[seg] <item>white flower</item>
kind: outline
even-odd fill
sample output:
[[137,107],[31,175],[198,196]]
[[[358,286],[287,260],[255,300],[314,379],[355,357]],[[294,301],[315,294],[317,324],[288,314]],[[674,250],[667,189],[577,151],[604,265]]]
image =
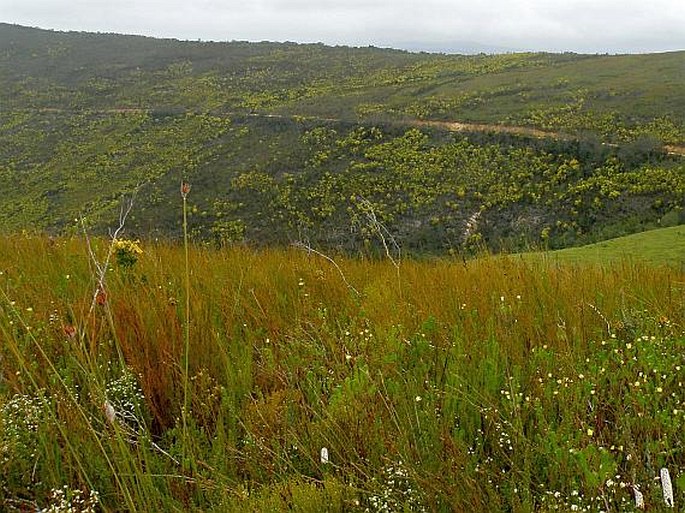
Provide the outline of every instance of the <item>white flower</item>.
[[105,416],[110,423],[113,424],[116,422],[116,413],[114,408],[110,402],[109,401],[105,401],[103,405],[103,409]]
[[327,448],[326,447],[322,447],[320,453],[320,460],[322,464],[328,464],[329,462],[329,453]]
[[663,494],[664,500],[667,506],[673,508],[674,506],[674,501],[673,490],[670,476],[669,472],[667,468],[662,468],[660,471],[660,476]]
[[633,489],[635,497],[635,507],[639,509],[644,509],[645,506],[644,501],[644,497],[642,493],[640,491],[638,486],[634,484]]

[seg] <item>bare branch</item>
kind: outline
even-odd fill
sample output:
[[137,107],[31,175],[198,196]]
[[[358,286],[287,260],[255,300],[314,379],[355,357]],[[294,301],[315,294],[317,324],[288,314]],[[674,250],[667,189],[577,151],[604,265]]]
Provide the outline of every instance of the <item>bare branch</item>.
[[[399,271],[400,263],[401,248],[395,239],[386,227],[378,220],[372,203],[359,195],[359,203],[363,213],[364,213],[370,226],[380,239],[385,251],[386,256]],[[397,254],[397,258],[393,258],[388,241],[389,241],[392,247]]]
[[332,264],[338,271],[340,275],[347,287],[351,290],[359,297],[361,296],[357,289],[349,283],[344,274],[342,270],[339,266],[334,259],[323,253],[313,248],[307,243],[299,241],[290,244],[294,247],[308,252],[309,253],[313,253],[323,258]]
[[89,236],[85,224],[85,218],[81,217],[81,223],[85,238],[89,256],[97,272],[96,277],[97,283],[93,295],[89,312],[92,313],[99,299],[105,292],[105,282],[106,276],[114,250],[114,243],[123,231],[125,226],[126,220],[132,209],[134,202],[135,192],[132,197],[128,199],[122,198],[122,202],[119,215],[119,226],[113,231],[108,229],[111,240],[105,260],[100,264],[93,250]]

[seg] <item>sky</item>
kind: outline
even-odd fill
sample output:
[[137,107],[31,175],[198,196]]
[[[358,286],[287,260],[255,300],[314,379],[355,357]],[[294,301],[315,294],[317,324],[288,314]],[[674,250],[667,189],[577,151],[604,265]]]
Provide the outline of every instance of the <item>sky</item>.
[[232,40],[318,42],[333,45],[396,47],[410,50],[453,51],[462,49],[492,51],[515,51],[526,50],[589,53],[638,53],[685,50],[685,0],[325,0],[0,0],[0,21],[49,29],[125,33],[190,40],[227,41]]

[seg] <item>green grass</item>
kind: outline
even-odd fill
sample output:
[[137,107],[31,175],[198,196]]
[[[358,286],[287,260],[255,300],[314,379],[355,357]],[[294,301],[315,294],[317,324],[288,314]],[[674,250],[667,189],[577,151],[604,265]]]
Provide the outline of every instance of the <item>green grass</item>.
[[[568,263],[599,264],[613,264],[624,261],[642,262],[657,265],[670,265],[682,268],[685,264],[685,225],[651,230],[580,247],[576,247],[543,253],[544,257],[553,261]],[[539,254],[525,254],[523,258],[539,258]]]
[[[304,251],[189,248],[191,290],[185,286],[185,254],[183,246],[141,244],[144,253],[117,258],[106,279],[106,293],[90,312],[95,281],[82,240],[17,236],[0,238],[0,507],[7,511],[33,510],[61,503],[53,490],[66,488],[73,496],[98,491],[102,511],[347,511],[480,511],[631,510],[633,485],[639,485],[650,508],[658,512],[663,502],[656,477],[665,466],[673,477],[677,507],[685,503],[685,449],[682,444],[685,370],[685,276],[681,269],[624,262],[612,267],[576,266],[486,258],[470,262],[440,260],[392,262],[334,257],[339,269],[324,258]],[[93,240],[93,251],[100,259],[108,252],[108,241]],[[190,317],[188,368],[185,372],[186,315]],[[88,511],[85,497],[74,511]],[[330,461],[320,460],[325,446]],[[183,297],[190,292],[189,313]]]

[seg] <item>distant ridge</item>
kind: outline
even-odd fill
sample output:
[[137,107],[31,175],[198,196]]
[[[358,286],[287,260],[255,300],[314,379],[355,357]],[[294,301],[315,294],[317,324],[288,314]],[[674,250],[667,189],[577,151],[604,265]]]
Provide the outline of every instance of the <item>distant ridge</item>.
[[465,55],[490,54],[488,55],[498,54],[517,53],[525,50],[517,48],[489,45],[470,41],[446,41],[438,42],[416,41],[403,41],[399,42],[394,42],[389,45],[392,48],[402,49],[412,52],[418,52],[448,54]]

